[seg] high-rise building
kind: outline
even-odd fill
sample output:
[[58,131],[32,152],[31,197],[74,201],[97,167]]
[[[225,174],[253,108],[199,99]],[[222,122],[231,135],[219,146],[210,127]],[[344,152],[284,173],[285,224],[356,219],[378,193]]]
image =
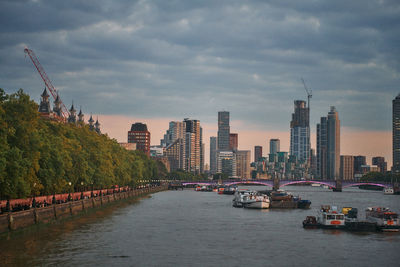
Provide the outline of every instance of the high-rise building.
[[250,167],[251,155],[251,151],[249,150],[239,150],[235,152],[236,156],[236,174],[238,178],[245,179],[250,179]]
[[216,159],[217,153],[217,137],[213,136],[214,137],[210,137],[210,172],[211,174],[215,174],[217,171],[217,157]]
[[340,158],[340,178],[343,180],[353,180],[354,178],[354,158],[353,156],[345,155],[341,155]]
[[201,126],[200,128],[200,173],[204,173],[204,166],[205,154],[204,156],[205,150],[205,145],[202,140],[203,140],[203,130]]
[[254,161],[257,162],[262,161],[263,154],[262,150],[262,146],[255,146],[254,149]]
[[275,153],[280,152],[280,139],[270,139],[270,154],[277,154]]
[[229,151],[230,149],[229,145],[230,133],[229,116],[229,112],[227,111],[221,111],[219,112],[218,113],[218,150],[223,151]]
[[172,144],[168,145],[165,149],[165,156],[167,157],[171,171],[174,171],[179,169],[186,170],[185,165],[185,138],[177,138]]
[[201,164],[202,162],[201,157],[202,151],[201,146],[202,148],[202,142],[201,137],[202,137],[200,124],[200,120],[190,120],[186,118],[184,121],[186,129],[185,140],[185,145],[186,147],[185,152],[186,162],[185,166],[187,171],[197,174],[201,172],[202,169]]
[[385,158],[383,157],[372,157],[372,165],[375,165],[379,167],[381,173],[386,173],[387,169],[387,162],[385,162]]
[[392,142],[393,160],[393,164],[392,171],[397,174],[400,173],[400,93],[392,102],[392,132]]
[[340,121],[338,116],[338,112],[336,111],[335,107],[332,106],[328,114],[327,119],[327,178],[333,180],[339,179],[340,163]]
[[291,130],[290,135],[290,154],[295,156],[299,162],[304,162],[308,164],[310,159],[310,138],[309,115],[309,109],[306,105],[306,102],[302,100],[295,100],[294,103],[294,111],[290,125]]
[[139,122],[138,123],[132,124],[131,129],[128,133],[128,143],[136,143],[136,149],[142,151],[148,156],[150,157],[150,133],[147,128],[147,125]]
[[366,156],[358,155],[359,156],[354,156],[354,176],[360,176],[362,174],[362,170],[361,166],[366,165]]
[[169,123],[169,128],[164,135],[164,137],[165,138],[161,139],[161,146],[166,147],[173,143],[176,139],[180,138],[184,138],[185,134],[185,123],[183,122],[176,121],[172,121],[170,122]]
[[229,145],[229,150],[235,151],[238,150],[238,134],[236,133],[230,133],[229,140],[230,140]]
[[237,175],[236,170],[237,172],[236,163],[236,157],[234,152],[232,151],[219,151],[218,149],[217,154],[217,173],[221,173],[226,174],[230,177],[236,178]]
[[317,124],[317,143],[316,141],[317,149],[317,154],[316,158],[317,162],[317,178],[322,179],[326,179],[327,177],[327,117],[321,117],[320,121],[321,122]]

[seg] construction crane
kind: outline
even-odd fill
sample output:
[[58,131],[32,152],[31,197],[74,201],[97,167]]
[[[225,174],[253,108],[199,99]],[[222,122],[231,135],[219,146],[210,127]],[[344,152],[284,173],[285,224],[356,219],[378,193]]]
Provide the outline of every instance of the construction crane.
[[312,97],[312,90],[307,87],[305,82],[303,78],[301,78],[303,84],[307,94],[308,100],[308,109],[310,109],[310,100]]
[[[40,75],[45,84],[46,87],[50,92],[54,99],[55,101],[56,99],[58,94],[40,63],[34,52],[26,47],[25,47],[24,51],[30,58]],[[60,98],[59,98],[61,105],[61,111],[64,118],[66,119],[68,118],[70,114],[68,110]]]

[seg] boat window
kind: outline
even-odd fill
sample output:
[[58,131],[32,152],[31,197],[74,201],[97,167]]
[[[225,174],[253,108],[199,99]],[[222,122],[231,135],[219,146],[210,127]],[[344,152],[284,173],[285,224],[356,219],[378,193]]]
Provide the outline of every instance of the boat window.
[[396,214],[385,214],[384,217],[386,219],[397,219],[398,217],[398,215]]
[[327,215],[327,219],[330,220],[334,220],[335,219],[335,215]]
[[339,220],[343,220],[344,219],[344,215],[336,215],[336,219]]

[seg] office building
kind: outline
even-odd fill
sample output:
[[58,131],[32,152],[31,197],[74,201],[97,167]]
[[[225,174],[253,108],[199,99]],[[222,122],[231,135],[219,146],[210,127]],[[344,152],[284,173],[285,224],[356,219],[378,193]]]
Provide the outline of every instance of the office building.
[[229,151],[230,150],[234,151],[238,150],[238,134],[236,133],[230,133]]
[[340,178],[343,180],[353,180],[354,178],[354,158],[353,156],[345,155],[341,155],[340,158]]
[[217,137],[213,136],[211,137],[210,138],[210,172],[211,174],[215,174],[217,171]]
[[354,176],[359,178],[360,176],[361,178],[362,170],[361,166],[366,165],[366,156],[358,155],[359,156],[354,156]]
[[262,151],[262,146],[255,146],[254,149],[254,162],[257,162],[262,161],[263,154]]
[[229,151],[230,149],[229,143],[230,139],[230,133],[229,116],[229,112],[225,111],[221,111],[219,112],[218,113],[218,140],[217,144],[218,146],[218,150],[223,151]]
[[270,139],[270,154],[277,154],[277,152],[280,152],[280,139]]
[[150,133],[147,128],[147,125],[139,122],[138,123],[132,124],[131,129],[128,133],[128,143],[136,143],[136,149],[140,151],[143,151],[146,155],[150,157]]
[[400,93],[392,102],[392,143],[393,161],[393,165],[392,169],[393,173],[398,174],[400,173]]
[[185,142],[185,138],[177,138],[174,142],[166,147],[164,152],[167,159],[169,163],[169,166],[171,171],[175,171],[179,169],[184,170],[186,170],[185,161],[186,157],[185,156],[185,147],[186,149]]
[[317,165],[317,178],[322,179],[326,179],[327,177],[327,161],[326,163],[327,157],[327,117],[321,117],[320,121],[321,122],[317,124],[317,139],[316,143],[317,147],[317,153],[316,157]]
[[173,143],[176,139],[180,138],[184,138],[185,134],[185,123],[183,122],[176,121],[172,121],[170,122],[169,123],[169,128],[164,135],[164,137],[165,138],[161,139],[161,146],[166,147]]
[[385,158],[383,157],[372,157],[372,165],[375,165],[379,167],[381,173],[386,173],[387,169],[387,162],[385,162]]
[[250,167],[251,155],[251,151],[249,150],[239,150],[235,152],[236,156],[236,175],[238,178],[245,179],[249,179],[251,178],[250,173]]
[[338,112],[336,111],[335,107],[332,106],[330,111],[327,117],[327,178],[331,180],[335,180],[339,179],[340,163],[340,121],[338,116]]
[[200,120],[191,120],[187,119],[184,119],[185,127],[185,145],[186,147],[185,152],[186,162],[185,166],[187,171],[197,174],[200,173],[203,168],[201,167],[202,159],[201,161],[202,149],[202,142],[201,137],[202,137],[200,124]]
[[309,115],[309,109],[306,105],[306,102],[301,100],[295,100],[294,103],[294,111],[290,125],[290,154],[296,157],[299,162],[303,162],[309,164],[310,156],[310,138]]
[[217,173],[221,173],[226,174],[230,177],[232,178],[236,178],[237,177],[236,158],[234,152],[230,151],[217,151]]

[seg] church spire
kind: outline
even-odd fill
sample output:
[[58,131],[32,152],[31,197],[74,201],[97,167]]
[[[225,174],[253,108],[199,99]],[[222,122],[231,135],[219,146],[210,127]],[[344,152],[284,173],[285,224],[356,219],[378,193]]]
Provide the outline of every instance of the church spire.
[[68,119],[68,122],[71,123],[76,123],[76,109],[75,111],[73,103],[72,101],[72,105],[69,111],[70,111],[70,115]]
[[49,100],[49,96],[45,87],[44,90],[42,94],[41,95],[42,98],[39,106],[39,110],[38,111],[43,114],[47,114],[47,115],[51,113],[51,109]]
[[95,124],[95,131],[100,134],[101,133],[100,128],[100,123],[98,121],[98,117]]
[[79,122],[83,123],[84,121],[84,114],[82,112],[81,106],[80,109],[78,116],[78,122]]

